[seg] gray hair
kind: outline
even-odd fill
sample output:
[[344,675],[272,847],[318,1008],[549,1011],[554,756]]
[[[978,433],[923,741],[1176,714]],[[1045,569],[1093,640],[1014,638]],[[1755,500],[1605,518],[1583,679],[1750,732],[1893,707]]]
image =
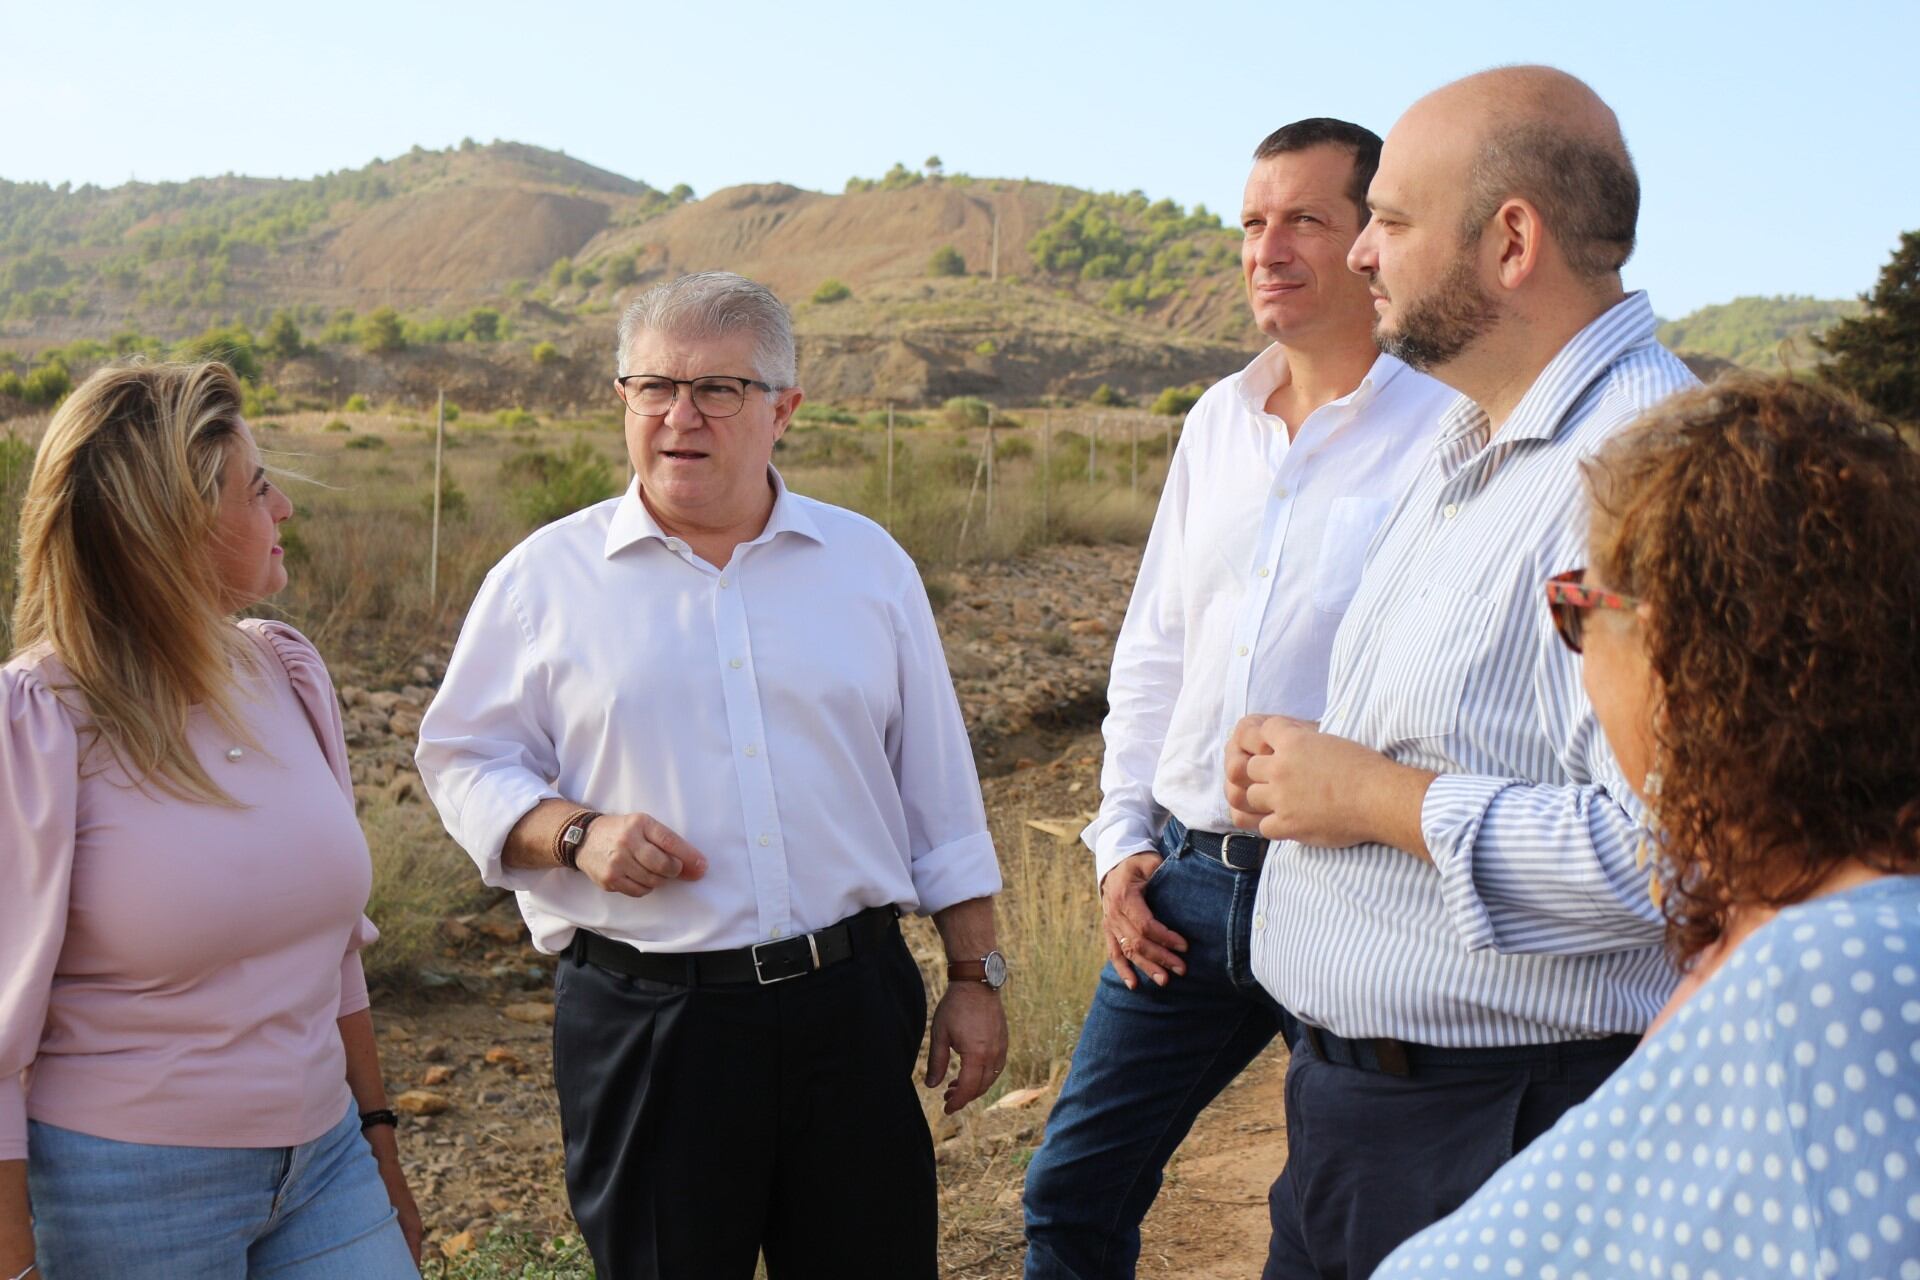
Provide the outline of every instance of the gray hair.
[[650,288],[628,305],[617,324],[616,368],[623,374],[632,372],[625,367],[633,341],[644,332],[660,332],[682,337],[721,337],[744,331],[753,333],[756,340],[752,360],[758,379],[780,390],[797,385],[795,344],[789,311],[765,286],[730,272],[715,271],[686,275]]
[[1602,277],[1618,272],[1634,250],[1641,189],[1625,143],[1616,138],[1596,140],[1555,124],[1530,122],[1491,129],[1473,163],[1462,238],[1476,243],[1482,228],[1506,199],[1517,195],[1533,202],[1560,245],[1572,270],[1584,278]]

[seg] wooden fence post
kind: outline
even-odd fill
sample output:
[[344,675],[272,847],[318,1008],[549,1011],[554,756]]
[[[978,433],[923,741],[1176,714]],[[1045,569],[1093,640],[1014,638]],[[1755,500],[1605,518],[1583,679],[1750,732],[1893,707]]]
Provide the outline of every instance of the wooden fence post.
[[443,458],[445,415],[445,398],[443,389],[437,392],[435,453],[434,460],[434,484],[432,500],[432,523],[429,580],[429,607],[437,605],[437,574],[442,508]]
[[889,401],[887,407],[886,448],[887,453],[885,475],[885,526],[890,533],[893,529],[895,424],[893,403]]
[[1042,539],[1043,546],[1050,538],[1051,421],[1051,409],[1044,410],[1043,427],[1042,460]]

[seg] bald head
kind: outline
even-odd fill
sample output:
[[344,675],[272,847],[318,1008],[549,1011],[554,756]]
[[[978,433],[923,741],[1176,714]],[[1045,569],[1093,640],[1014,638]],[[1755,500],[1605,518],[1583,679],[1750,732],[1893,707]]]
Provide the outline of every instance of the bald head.
[[1638,181],[1615,115],[1584,81],[1553,68],[1518,65],[1486,71],[1445,86],[1415,104],[1406,119],[1443,127],[1463,144],[1469,156],[1464,236],[1473,241],[1505,200],[1520,198],[1535,206],[1574,273],[1593,278],[1617,273],[1633,251],[1639,203]]

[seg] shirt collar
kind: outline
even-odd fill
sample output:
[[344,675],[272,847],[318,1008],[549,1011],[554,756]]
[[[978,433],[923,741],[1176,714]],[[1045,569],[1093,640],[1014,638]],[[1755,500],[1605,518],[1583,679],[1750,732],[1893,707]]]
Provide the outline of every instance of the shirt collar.
[[[1287,377],[1289,368],[1284,347],[1277,342],[1268,346],[1247,366],[1235,388],[1248,412],[1267,417],[1266,400]],[[1356,411],[1363,410],[1406,367],[1399,359],[1381,352],[1355,389],[1330,403],[1335,406],[1347,406]]]
[[[659,524],[640,497],[637,476],[619,500],[608,526],[603,553],[608,559],[637,542],[651,539],[665,544],[672,538]],[[789,490],[777,469],[769,465],[768,475],[775,492],[775,500],[766,525],[759,535],[744,545],[752,545],[769,541],[780,533],[793,533],[819,543],[825,541],[813,517]]]
[[[1654,341],[1657,323],[1646,292],[1636,290],[1581,329],[1542,370],[1500,430],[1501,440],[1552,440],[1572,408],[1594,382],[1630,349]],[[1463,395],[1443,417],[1442,437],[1449,440],[1464,431],[1483,428],[1487,417],[1477,404]]]

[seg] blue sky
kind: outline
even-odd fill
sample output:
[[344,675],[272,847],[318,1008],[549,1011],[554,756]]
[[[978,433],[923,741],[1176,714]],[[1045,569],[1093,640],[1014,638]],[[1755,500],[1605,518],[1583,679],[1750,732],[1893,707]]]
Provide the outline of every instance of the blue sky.
[[7,68],[0,76],[0,178],[113,184],[223,173],[306,176],[468,136],[545,145],[664,188],[685,180],[702,194],[739,182],[779,180],[836,192],[848,177],[939,154],[950,169],[1168,196],[1234,216],[1252,145],[1275,125],[1306,115],[1340,115],[1382,131],[1418,95],[1463,73],[1516,60],[1553,63],[1586,78],[1618,111],[1644,183],[1641,246],[1627,273],[1667,317],[1745,293],[1850,296],[1868,288],[1902,230],[1919,227],[1920,3],[1902,2],[1521,4],[1164,2],[911,4],[895,3],[545,3],[254,5],[199,11],[159,5],[0,0]]

